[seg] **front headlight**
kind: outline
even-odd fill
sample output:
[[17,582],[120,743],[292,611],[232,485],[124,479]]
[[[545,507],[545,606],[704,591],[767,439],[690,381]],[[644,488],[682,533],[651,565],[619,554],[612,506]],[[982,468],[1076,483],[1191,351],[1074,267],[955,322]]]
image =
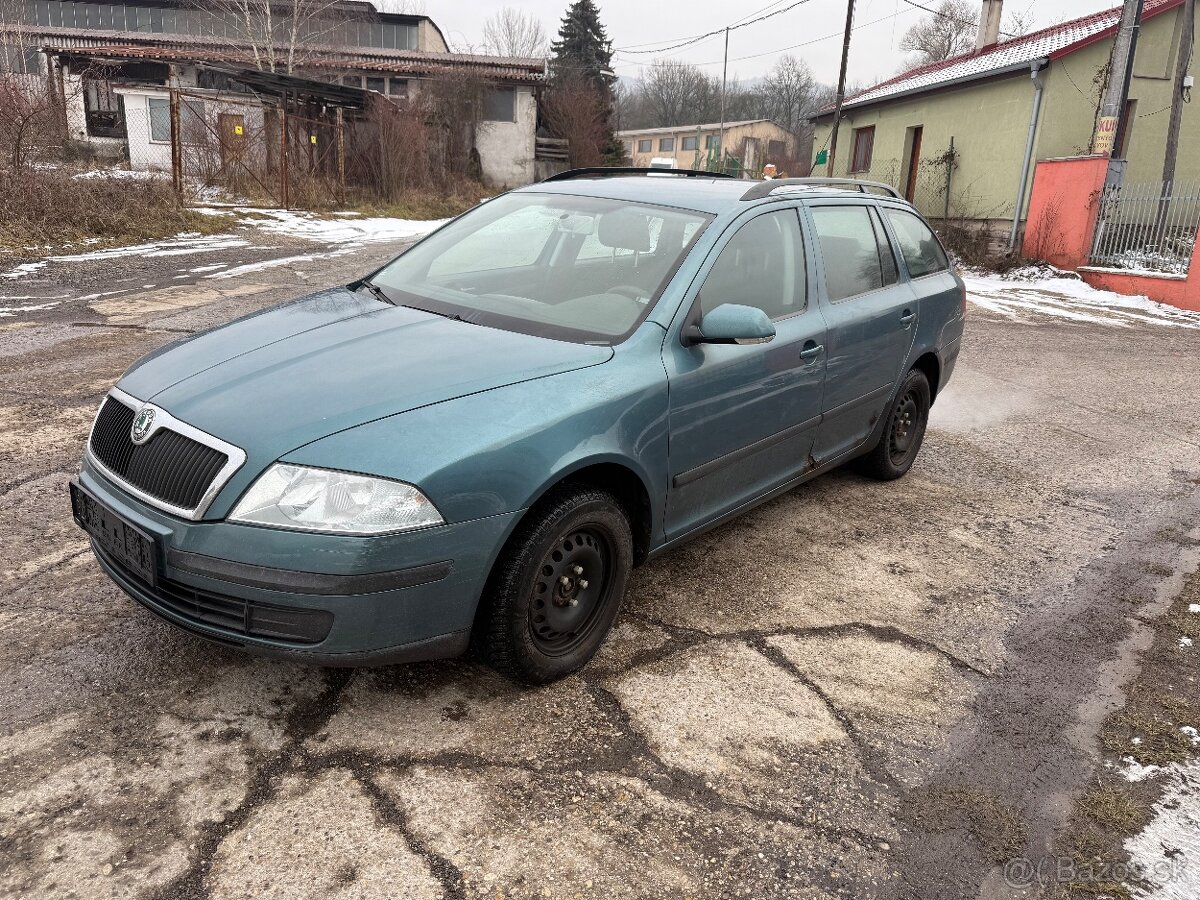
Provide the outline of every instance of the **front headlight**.
[[277,462],[261,475],[236,505],[229,518],[238,522],[310,531],[356,534],[372,534],[408,530],[440,524],[444,521],[429,499],[413,486],[393,480]]

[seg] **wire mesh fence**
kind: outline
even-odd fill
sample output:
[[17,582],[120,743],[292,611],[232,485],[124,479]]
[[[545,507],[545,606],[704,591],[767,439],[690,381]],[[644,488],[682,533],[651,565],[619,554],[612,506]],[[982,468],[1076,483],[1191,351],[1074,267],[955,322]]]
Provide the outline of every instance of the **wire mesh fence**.
[[1200,227],[1200,182],[1160,182],[1112,184],[1100,196],[1097,222],[1090,258],[1091,265],[1168,274],[1186,274]]

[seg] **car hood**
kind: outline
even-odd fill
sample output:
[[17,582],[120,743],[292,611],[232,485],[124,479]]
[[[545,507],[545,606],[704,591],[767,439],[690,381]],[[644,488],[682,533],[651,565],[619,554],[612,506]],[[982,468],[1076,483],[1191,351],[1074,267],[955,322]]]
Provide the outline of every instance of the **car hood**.
[[180,419],[247,450],[247,469],[257,470],[299,446],[359,424],[461,396],[605,362],[612,357],[612,348],[568,343],[471,324],[404,307],[397,307],[345,289],[322,292],[246,318],[167,347],[143,360],[127,372],[117,386],[138,399],[151,401]]

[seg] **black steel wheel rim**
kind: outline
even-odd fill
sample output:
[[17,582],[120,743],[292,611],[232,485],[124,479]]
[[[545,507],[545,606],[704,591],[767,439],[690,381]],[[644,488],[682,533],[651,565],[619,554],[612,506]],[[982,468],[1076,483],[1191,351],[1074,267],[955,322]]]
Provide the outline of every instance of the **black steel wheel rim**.
[[573,651],[589,637],[595,628],[601,612],[607,604],[611,581],[609,574],[614,556],[611,542],[603,529],[588,526],[574,529],[554,543],[540,564],[533,586],[529,615],[532,638],[539,650],[548,655],[559,656]]
[[917,442],[920,432],[920,408],[916,391],[908,391],[898,400],[894,409],[889,431],[889,451],[893,463],[899,463],[903,461]]

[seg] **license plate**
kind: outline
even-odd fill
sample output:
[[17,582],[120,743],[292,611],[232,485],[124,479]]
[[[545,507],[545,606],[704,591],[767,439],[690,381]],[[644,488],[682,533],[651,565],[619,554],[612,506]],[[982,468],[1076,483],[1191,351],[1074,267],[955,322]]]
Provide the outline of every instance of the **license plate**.
[[74,481],[69,484],[74,519],[97,543],[101,548],[125,567],[150,585],[155,585],[157,573],[157,555],[155,542],[152,537],[109,508]]

